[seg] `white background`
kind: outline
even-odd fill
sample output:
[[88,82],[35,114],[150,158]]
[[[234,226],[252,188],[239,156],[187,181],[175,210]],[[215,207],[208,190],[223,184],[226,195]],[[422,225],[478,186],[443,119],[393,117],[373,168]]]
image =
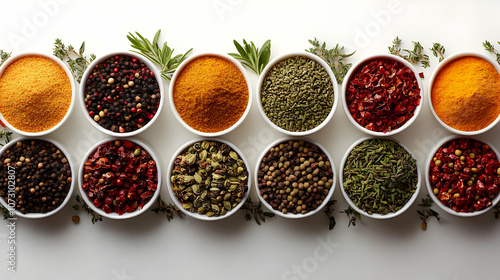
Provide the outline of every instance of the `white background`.
[[[327,219],[323,212],[303,220],[292,220],[276,217],[259,226],[253,222],[246,222],[242,212],[218,222],[203,222],[191,218],[175,219],[169,223],[164,217],[148,212],[134,219],[121,221],[106,220],[92,225],[88,214],[71,209],[72,202],[54,216],[41,220],[19,219],[16,226],[17,273],[7,271],[8,228],[0,225],[0,279],[295,279],[494,279],[498,277],[498,260],[500,221],[494,219],[493,210],[476,218],[456,218],[440,210],[444,223],[440,224],[434,219],[430,220],[427,232],[421,231],[416,205],[427,192],[423,184],[418,201],[405,213],[394,219],[383,221],[363,218],[353,227],[348,227],[347,217],[340,212],[348,206],[337,185],[333,198],[337,200],[335,215],[338,225],[329,232]],[[72,1],[42,0],[38,1],[9,1],[0,8],[0,48],[15,54],[28,51],[51,53],[56,37],[77,48],[85,40],[88,53],[95,53],[98,57],[110,52],[130,49],[126,34],[137,31],[151,39],[158,29],[162,29],[161,42],[167,41],[179,53],[194,47],[192,54],[214,51],[221,53],[234,52],[233,39],[254,41],[259,47],[267,38],[272,40],[272,57],[309,48],[308,39],[317,38],[332,47],[338,43],[357,53],[348,61],[356,62],[371,54],[388,53],[387,48],[397,35],[403,40],[402,48],[412,48],[411,41],[419,41],[427,50],[435,41],[445,45],[447,55],[468,50],[490,55],[482,48],[482,41],[498,42],[500,4],[496,1],[266,1],[235,0],[173,1]],[[417,71],[424,72],[424,108],[416,121],[405,131],[392,137],[408,146],[415,154],[422,169],[428,152],[434,144],[448,134],[431,115],[427,99],[429,78],[438,63],[429,50],[431,67],[426,69],[416,65]],[[163,163],[163,172],[176,149],[186,142],[198,137],[185,129],[175,120],[167,100],[159,118],[149,129],[137,137],[154,146]],[[239,147],[250,162],[253,171],[258,156],[269,143],[284,136],[268,126],[257,110],[255,102],[247,119],[238,129],[223,137]],[[74,163],[78,165],[89,147],[104,137],[87,122],[79,106],[75,106],[73,114],[67,123],[50,137],[64,143],[71,151]],[[308,137],[328,148],[337,168],[346,149],[356,140],[365,136],[350,124],[340,104],[331,122],[319,132]],[[478,137],[499,148],[500,126]],[[254,93],[258,76],[249,71]],[[77,226],[70,221],[77,212],[82,220]],[[166,201],[171,201],[165,188],[160,193]],[[254,188],[251,196],[257,200]],[[166,90],[170,83],[164,82]]]

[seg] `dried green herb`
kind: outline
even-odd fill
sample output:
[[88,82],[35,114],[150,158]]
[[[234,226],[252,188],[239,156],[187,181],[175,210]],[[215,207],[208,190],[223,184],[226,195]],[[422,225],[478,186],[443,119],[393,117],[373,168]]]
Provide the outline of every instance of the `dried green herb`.
[[335,209],[333,207],[337,201],[335,200],[330,200],[327,204],[324,211],[329,220],[329,230],[331,230],[335,227],[336,223],[336,222],[335,218],[333,214]]
[[[495,54],[497,63],[500,64],[500,54],[495,48],[489,41],[485,40],[485,42],[483,42],[483,46],[485,49],[485,50],[494,54]],[[500,45],[500,41],[496,42]]]
[[87,68],[90,64],[96,57],[94,54],[90,54],[89,60],[85,55],[85,42],[83,42],[77,52],[72,45],[65,46],[61,40],[62,39],[56,39],[54,45],[53,54],[64,62],[65,58],[67,63],[73,75],[79,84],[80,83],[84,73]]
[[166,80],[170,81],[173,74],[179,65],[186,59],[188,54],[191,52],[192,48],[188,50],[185,54],[180,54],[173,56],[174,49],[171,49],[165,41],[161,49],[158,45],[158,41],[161,30],[158,30],[155,35],[152,43],[147,39],[137,32],[136,33],[137,37],[130,33],[127,37],[131,43],[131,46],[136,50],[131,50],[134,52],[140,54],[144,56],[152,62],[160,66],[161,68],[160,72],[162,77]]
[[444,58],[445,49],[444,46],[439,43],[433,43],[433,47],[431,48],[430,49],[435,57],[439,58],[439,62],[441,62]]
[[[398,56],[404,59],[413,64],[420,62],[423,67],[425,68],[430,66],[429,61],[429,56],[422,53],[424,49],[419,42],[412,41],[414,46],[413,50],[403,49],[400,48],[401,40],[398,36],[392,41],[393,46],[388,47],[390,53]],[[406,52],[408,54],[403,54],[402,52]]]
[[314,40],[309,40],[309,43],[314,47],[305,50],[318,56],[324,60],[330,67],[336,78],[337,83],[341,84],[350,67],[352,66],[352,63],[344,63],[344,59],[352,56],[356,51],[349,53],[345,53],[344,46],[340,46],[338,44],[332,49],[328,49],[326,43],[321,44],[315,37]]
[[251,40],[249,45],[244,39],[243,42],[243,46],[233,39],[233,42],[238,52],[239,53],[227,53],[231,56],[236,59],[241,61],[242,64],[253,71],[257,74],[260,75],[260,74],[268,63],[270,58],[271,52],[271,41],[267,40],[260,49],[256,47]]
[[348,228],[349,227],[352,225],[352,226],[356,226],[356,220],[362,219],[359,213],[351,207],[349,206],[348,208],[343,211],[339,212],[341,213],[345,213],[347,216],[349,220]]
[[79,209],[85,209],[83,210],[91,215],[91,217],[92,224],[94,224],[98,221],[102,221],[102,216],[92,210],[85,202],[80,196],[81,195],[76,195],[75,198],[77,203],[72,206],[73,209],[77,211],[81,210]]
[[427,219],[431,217],[435,217],[439,223],[440,222],[441,222],[439,215],[439,213],[432,209],[431,209],[433,202],[432,198],[427,194],[425,198],[422,198],[422,202],[417,205],[423,209],[417,210],[417,211],[422,221],[421,225],[421,229],[425,231],[427,228]]
[[271,218],[275,216],[275,214],[271,212],[266,212],[262,210],[262,204],[260,201],[257,205],[252,201],[251,197],[248,197],[244,204],[242,205],[241,209],[246,211],[245,216],[245,220],[249,221],[253,219],[260,226],[262,222],[266,222],[266,217]]
[[11,55],[11,53],[4,52],[3,50],[0,50],[0,67]]
[[183,218],[185,214],[178,208],[173,204],[168,204],[164,201],[162,199],[160,195],[156,201],[156,207],[151,210],[157,214],[161,213],[159,212],[165,213],[167,220],[167,221],[171,221],[174,217],[175,215],[182,219]]

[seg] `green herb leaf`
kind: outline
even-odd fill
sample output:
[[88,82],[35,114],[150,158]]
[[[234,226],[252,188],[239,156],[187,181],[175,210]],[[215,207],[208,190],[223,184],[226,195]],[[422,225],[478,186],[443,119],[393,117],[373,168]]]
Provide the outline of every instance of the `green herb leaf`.
[[431,48],[430,49],[435,57],[439,58],[439,62],[441,62],[444,58],[445,49],[444,46],[439,43],[433,43],[433,47]]
[[185,214],[181,212],[179,208],[173,204],[168,204],[159,196],[157,200],[156,201],[156,207],[151,210],[157,214],[161,213],[159,212],[165,213],[167,220],[167,221],[171,221],[175,216],[177,216],[182,219],[183,218]]
[[0,67],[11,55],[11,53],[4,52],[3,50],[0,50]]
[[421,229],[425,231],[427,228],[427,221],[429,217],[433,217],[436,218],[439,223],[441,223],[441,219],[438,212],[432,209],[431,208],[433,204],[433,201],[431,197],[427,194],[425,198],[422,198],[422,200],[420,204],[417,205],[423,209],[417,209],[417,213],[418,213],[421,220],[422,220]]
[[[388,47],[389,53],[400,57],[404,59],[413,64],[416,64],[420,62],[424,69],[430,66],[429,60],[429,56],[423,53],[424,48],[422,46],[419,42],[412,41],[414,46],[413,50],[403,49],[403,50],[399,47],[401,43],[401,39],[397,36],[393,41],[391,46]],[[406,52],[408,54],[403,54],[402,52]]]
[[102,216],[92,210],[85,202],[80,196],[81,195],[76,195],[75,198],[77,203],[71,207],[77,211],[81,209],[85,209],[83,210],[91,215],[91,220],[92,224],[94,224],[98,221],[102,221]]
[[333,214],[335,209],[333,207],[337,201],[336,200],[332,200],[327,203],[327,204],[324,211],[329,220],[329,230],[331,230],[335,227],[336,223],[336,222],[335,218]]
[[89,62],[84,54],[85,50],[85,42],[83,42],[80,48],[78,54],[74,49],[72,45],[66,47],[60,39],[56,39],[54,45],[53,54],[64,62],[68,64],[70,70],[79,84],[82,78],[83,74],[92,61],[95,59],[95,55],[93,54],[90,55],[91,58]]
[[344,47],[338,44],[332,49],[328,49],[325,43],[321,44],[315,37],[314,40],[309,40],[309,42],[313,47],[305,50],[316,55],[323,59],[330,67],[336,77],[337,83],[341,84],[350,67],[352,66],[352,63],[344,63],[344,59],[352,56],[356,51],[349,53],[345,53]]
[[262,209],[262,203],[257,204],[253,203],[252,199],[249,196],[243,205],[242,205],[241,209],[246,211],[245,216],[245,220],[249,221],[253,219],[259,225],[261,225],[261,222],[266,222],[266,217],[271,218],[275,216],[275,214],[271,212],[264,212]]
[[229,53],[227,54],[240,61],[243,65],[259,75],[263,70],[268,63],[270,58],[271,52],[271,41],[269,40],[266,41],[259,50],[251,40],[249,45],[244,39],[243,42],[243,46],[234,39],[233,42],[238,52],[239,53]]
[[348,208],[343,211],[341,211],[341,213],[345,213],[347,216],[349,220],[348,228],[349,227],[352,225],[352,226],[356,226],[356,220],[362,219],[359,213],[350,206]]
[[[495,48],[489,41],[485,40],[485,42],[483,42],[483,46],[485,49],[485,50],[494,54],[495,54],[497,63],[500,64],[500,54]],[[498,42],[497,42],[500,46],[500,41]]]

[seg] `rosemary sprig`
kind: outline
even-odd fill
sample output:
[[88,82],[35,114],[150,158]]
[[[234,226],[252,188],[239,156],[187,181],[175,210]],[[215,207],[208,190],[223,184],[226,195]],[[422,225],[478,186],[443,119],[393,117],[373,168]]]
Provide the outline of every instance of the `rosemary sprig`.
[[[419,42],[412,41],[414,46],[413,50],[403,49],[400,48],[401,40],[398,36],[392,41],[392,46],[388,47],[390,53],[398,56],[404,59],[413,64],[420,62],[423,67],[425,68],[430,66],[429,61],[429,56],[422,53],[424,49]],[[408,54],[403,54],[402,52],[406,52]]]
[[0,67],[11,55],[11,53],[4,52],[4,51],[0,49]]
[[249,196],[248,198],[242,206],[241,209],[246,210],[245,217],[246,220],[249,221],[253,219],[259,225],[261,225],[261,222],[266,222],[266,217],[270,218],[275,216],[275,214],[271,212],[266,212],[262,210],[262,203],[260,202],[256,205]]
[[[497,63],[500,64],[500,54],[489,41],[485,40],[485,42],[483,42],[483,46],[485,49],[485,50],[494,54],[495,54]],[[500,41],[496,42],[500,45]]]
[[427,219],[430,217],[435,217],[439,223],[441,223],[441,219],[440,218],[439,213],[432,209],[431,208],[433,201],[429,195],[427,194],[425,198],[422,198],[422,201],[418,206],[423,208],[421,210],[417,210],[418,215],[419,214],[420,218],[422,221],[421,225],[421,229],[425,231],[427,228]]
[[92,218],[91,217],[92,224],[94,224],[98,221],[102,221],[102,216],[92,210],[83,200],[80,196],[81,195],[76,195],[75,200],[76,198],[77,203],[71,207],[73,208],[73,209],[78,211],[80,208],[84,209],[87,213],[91,214]]
[[156,207],[151,210],[157,214],[161,213],[159,212],[165,213],[167,220],[167,221],[171,221],[173,219],[175,215],[182,219],[183,218],[185,214],[178,209],[179,208],[172,204],[168,204],[163,200],[162,200],[161,196],[159,196],[156,201]]
[[331,68],[336,78],[337,83],[341,84],[350,67],[352,66],[352,63],[344,63],[344,59],[349,57],[353,55],[356,51],[349,53],[345,53],[344,46],[340,46],[338,44],[332,49],[327,49],[326,43],[321,44],[315,37],[314,40],[309,40],[309,42],[313,47],[305,50],[316,55],[323,59]]
[[329,230],[331,230],[335,227],[336,223],[336,222],[335,218],[333,214],[335,209],[333,207],[337,201],[335,200],[330,200],[327,204],[325,208],[324,212],[329,220]]
[[430,49],[435,57],[439,58],[439,62],[441,62],[444,58],[445,49],[444,46],[439,43],[433,43],[433,47],[431,48]]
[[89,61],[84,54],[85,50],[85,42],[83,42],[77,52],[72,45],[65,46],[61,39],[56,39],[54,45],[53,54],[57,57],[63,61],[67,59],[66,61],[73,75],[76,79],[78,83],[80,83],[84,72],[90,64],[96,57],[94,54],[90,54]]
[[147,39],[137,32],[135,37],[131,32],[127,37],[131,43],[131,47],[135,49],[133,52],[140,54],[144,56],[151,61],[161,67],[161,76],[166,80],[170,81],[173,74],[178,66],[186,59],[188,54],[191,52],[192,48],[184,54],[180,54],[173,56],[174,49],[171,49],[165,41],[161,49],[158,45],[158,41],[161,30],[158,30],[155,35],[152,43]]
[[356,226],[356,220],[361,219],[361,217],[359,213],[350,206],[348,208],[343,211],[341,211],[341,213],[345,213],[347,216],[349,220],[348,228],[349,227],[352,225],[352,226]]
[[245,66],[253,71],[257,74],[260,75],[260,74],[268,63],[270,58],[271,52],[271,40],[266,40],[260,49],[260,51],[251,40],[249,45],[244,39],[243,42],[243,46],[233,39],[233,42],[238,52],[239,53],[229,53],[227,54],[238,60]]

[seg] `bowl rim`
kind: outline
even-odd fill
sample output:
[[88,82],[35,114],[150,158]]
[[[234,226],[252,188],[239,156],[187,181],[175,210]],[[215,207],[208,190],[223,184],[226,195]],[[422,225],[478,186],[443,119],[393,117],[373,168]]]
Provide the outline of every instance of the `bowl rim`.
[[59,65],[65,72],[69,80],[71,88],[71,101],[66,113],[62,119],[54,126],[46,130],[38,132],[27,132],[19,129],[11,125],[3,116],[0,111],[0,119],[5,125],[8,128],[14,132],[21,135],[25,137],[38,137],[47,135],[55,131],[63,125],[70,117],[73,111],[74,106],[75,102],[76,88],[76,83],[73,75],[66,64],[57,57],[53,55],[47,54],[40,52],[24,52],[12,56],[7,59],[0,67],[0,78],[6,69],[14,62],[24,57],[33,56],[41,56],[50,59]]
[[435,111],[432,101],[432,90],[434,82],[440,71],[450,63],[460,58],[467,57],[475,57],[483,59],[487,61],[496,69],[498,74],[500,75],[500,66],[490,58],[485,55],[475,52],[460,52],[446,57],[434,70],[431,77],[429,84],[429,93],[427,97],[430,109],[434,117],[443,128],[452,133],[464,136],[471,136],[478,135],[484,133],[488,131],[492,128],[497,125],[500,120],[500,113],[494,121],[484,128],[479,130],[473,131],[462,131],[454,128],[443,122],[439,117]]
[[[423,106],[425,100],[423,83],[418,73],[413,65],[404,59],[392,54],[374,54],[366,57],[357,62],[350,68],[345,77],[342,84],[342,102],[345,114],[352,124],[361,131],[371,136],[380,137],[385,137],[392,136],[403,131],[411,125],[417,118],[420,113]],[[351,77],[358,68],[362,66],[368,62],[379,58],[393,60],[401,63],[405,66],[409,68],[414,74],[417,82],[420,89],[420,104],[416,106],[413,116],[409,119],[400,127],[394,130],[385,133],[383,132],[373,131],[361,126],[358,122],[354,120],[348,109],[346,98],[347,87],[350,81]]]
[[[389,137],[380,137],[368,136],[357,140],[349,147],[343,156],[340,167],[339,172],[339,178],[340,188],[344,198],[349,205],[357,212],[364,216],[374,219],[382,220],[386,219],[390,219],[398,216],[402,214],[411,207],[417,198],[419,194],[421,188],[422,182],[422,173],[418,163],[418,161],[413,153],[407,146],[396,140]],[[391,212],[385,215],[377,213],[369,214],[358,207],[353,203],[349,196],[346,192],[343,185],[343,173],[344,167],[348,157],[354,148],[365,141],[373,139],[378,139],[392,141],[398,144],[406,150],[412,157],[416,161],[417,175],[418,179],[415,191],[411,197],[405,205],[399,210],[395,212]]]
[[[335,75],[327,63],[322,59],[316,55],[303,51],[297,51],[283,54],[273,59],[268,63],[259,76],[256,89],[256,102],[260,113],[263,118],[271,127],[277,131],[290,136],[306,136],[317,132],[327,125],[330,122],[334,115],[338,106],[339,94],[338,84]],[[332,82],[334,94],[334,99],[332,107],[329,114],[327,116],[320,124],[310,130],[295,132],[284,129],[273,123],[264,112],[261,101],[261,95],[262,85],[270,70],[278,63],[289,58],[297,57],[302,56],[312,60],[321,65],[327,72]]]
[[492,205],[484,209],[478,211],[470,212],[457,212],[442,203],[433,192],[429,178],[430,173],[429,171],[431,162],[435,154],[439,149],[442,146],[451,141],[459,139],[466,138],[480,142],[488,145],[495,153],[498,159],[500,159],[500,155],[498,150],[488,142],[473,136],[455,135],[449,135],[442,139],[430,150],[428,155],[426,159],[425,168],[425,176],[426,188],[429,195],[435,203],[441,209],[450,214],[455,216],[462,217],[472,217],[480,215],[485,213],[491,210],[494,206],[500,202],[500,192],[492,201]]
[[[52,144],[58,148],[64,155],[68,161],[72,175],[71,177],[72,179],[68,192],[65,198],[61,204],[55,209],[51,211],[44,213],[30,213],[24,214],[15,209],[14,210],[15,217],[21,217],[31,219],[45,218],[51,216],[55,214],[65,207],[72,198],[72,196],[75,186],[76,172],[75,174],[76,168],[73,162],[72,157],[68,150],[58,141],[47,137],[26,137],[24,136],[14,139],[5,145],[0,149],[0,156],[7,150],[21,141],[27,141],[40,140],[48,142]],[[0,204],[7,209],[11,210],[6,201],[0,196]]]
[[[85,118],[94,128],[107,135],[113,137],[123,138],[135,136],[149,128],[158,118],[164,105],[165,99],[165,92],[162,79],[161,74],[157,67],[147,58],[137,53],[129,51],[113,51],[115,52],[110,52],[92,61],[85,71],[79,85],[78,98],[81,110]],[[160,92],[160,102],[156,113],[150,121],[142,127],[133,131],[121,133],[108,130],[101,126],[89,116],[88,111],[85,106],[84,97],[85,99],[85,85],[88,77],[95,67],[98,64],[115,55],[129,56],[140,60],[152,71],[158,84]]]
[[[239,61],[232,57],[228,55],[222,53],[214,52],[207,52],[205,53],[201,53],[191,56],[185,60],[178,66],[171,79],[169,86],[169,93],[168,95],[170,106],[175,117],[181,125],[189,131],[201,137],[218,137],[226,134],[236,129],[245,120],[249,113],[251,109],[253,96],[252,88],[247,72],[243,66]],[[205,132],[199,131],[195,129],[190,126],[182,119],[177,110],[174,101],[173,97],[174,91],[174,87],[178,77],[183,71],[185,67],[195,60],[202,57],[208,57],[213,56],[218,57],[225,59],[237,67],[242,74],[244,78],[247,85],[248,91],[248,101],[245,110],[240,118],[233,125],[229,127],[224,130],[216,132]]]
[[[156,201],[160,194],[162,182],[162,164],[154,149],[148,144],[135,138],[111,137],[99,141],[95,144],[87,151],[82,159],[78,174],[78,189],[81,196],[84,201],[93,211],[106,218],[117,220],[123,220],[135,217],[145,212],[156,203]],[[82,189],[83,177],[83,169],[86,161],[91,154],[100,146],[106,143],[116,141],[129,141],[140,146],[148,152],[156,163],[157,173],[157,188],[150,200],[144,205],[142,209],[124,213],[120,216],[115,212],[107,213],[100,208],[96,207],[88,197],[86,192]]]
[[[337,182],[336,169],[335,164],[329,152],[324,146],[317,142],[308,138],[304,137],[297,137],[287,136],[274,141],[266,147],[260,155],[256,163],[255,171],[254,173],[255,187],[258,197],[260,201],[268,210],[277,215],[285,218],[292,219],[300,219],[309,217],[321,211],[327,204],[331,199],[335,191]],[[317,146],[326,154],[331,165],[332,170],[334,174],[332,175],[333,182],[331,187],[326,197],[323,201],[321,205],[312,211],[305,214],[297,213],[299,214],[287,213],[285,214],[278,210],[273,209],[273,208],[262,196],[259,189],[258,184],[258,174],[262,160],[269,150],[273,147],[279,144],[290,141],[303,141],[308,142]]]
[[[197,138],[187,142],[177,149],[170,160],[166,174],[166,178],[167,189],[171,199],[176,206],[186,215],[199,220],[208,221],[214,221],[221,220],[227,218],[237,212],[243,205],[248,198],[250,193],[252,180],[251,171],[249,163],[243,153],[233,144],[229,141],[219,138]],[[173,164],[178,155],[194,144],[202,141],[217,142],[226,144],[232,148],[244,162],[247,168],[248,174],[248,189],[240,202],[232,210],[228,211],[225,215],[219,216],[215,216],[209,217],[203,214],[193,213],[188,211],[183,208],[181,203],[174,193],[172,187],[172,183],[170,179],[172,175],[172,170]]]

